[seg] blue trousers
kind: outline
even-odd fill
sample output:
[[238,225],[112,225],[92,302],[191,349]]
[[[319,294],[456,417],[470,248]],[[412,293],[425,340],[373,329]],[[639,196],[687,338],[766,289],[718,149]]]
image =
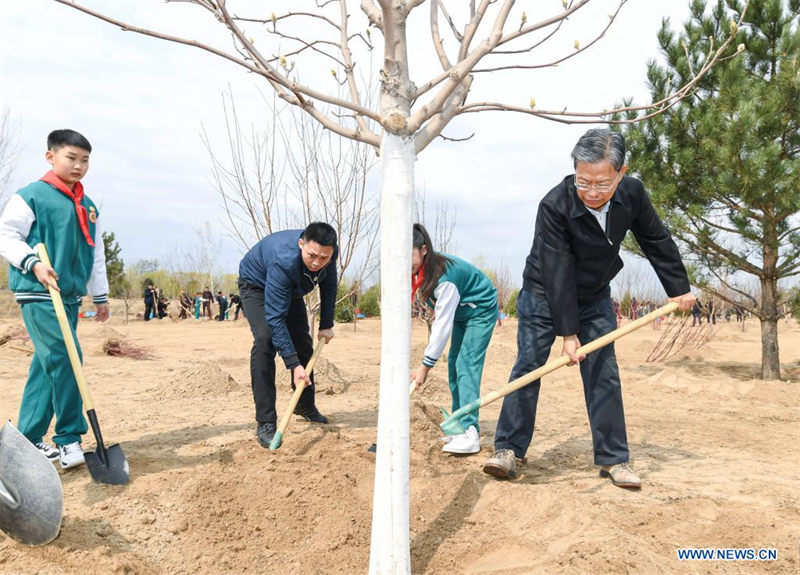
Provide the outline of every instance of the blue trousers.
[[[580,365],[586,404],[592,435],[595,465],[608,465],[629,461],[629,455],[620,381],[613,343],[588,355]],[[556,336],[554,325],[548,302],[545,298],[523,289],[519,294],[517,302],[518,326],[517,344],[518,354],[509,381],[526,374],[545,364]],[[537,380],[505,397],[496,429],[495,449],[512,449],[518,458],[524,456],[532,440],[541,381]],[[579,341],[584,344],[616,329],[616,318],[609,298],[605,298],[579,308]]]

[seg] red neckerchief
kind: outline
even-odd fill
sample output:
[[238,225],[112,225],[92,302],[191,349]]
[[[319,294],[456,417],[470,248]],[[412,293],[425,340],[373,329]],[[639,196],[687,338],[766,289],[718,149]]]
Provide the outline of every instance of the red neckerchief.
[[80,182],[76,182],[74,186],[74,190],[70,190],[62,180],[51,170],[44,175],[40,180],[49,184],[68,197],[74,202],[77,215],[80,227],[87,242],[90,246],[94,247],[95,245],[89,231],[87,211],[81,203],[84,196],[84,190],[83,186]]
[[416,275],[412,275],[412,292],[411,296],[412,302],[416,293],[420,286],[424,283],[425,277],[425,273],[426,261],[423,261],[423,263]]

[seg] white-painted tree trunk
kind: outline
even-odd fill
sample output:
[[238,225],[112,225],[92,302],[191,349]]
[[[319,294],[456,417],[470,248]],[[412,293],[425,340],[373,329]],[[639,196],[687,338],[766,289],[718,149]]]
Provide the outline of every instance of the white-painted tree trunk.
[[410,339],[411,261],[415,155],[413,138],[404,138],[384,132],[381,149],[381,245],[380,249],[382,342],[378,423],[369,574],[374,575],[410,575],[409,516],[409,419]]

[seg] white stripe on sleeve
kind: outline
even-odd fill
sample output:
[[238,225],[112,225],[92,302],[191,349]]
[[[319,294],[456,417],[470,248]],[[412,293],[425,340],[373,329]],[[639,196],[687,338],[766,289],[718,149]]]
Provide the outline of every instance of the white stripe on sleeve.
[[27,257],[35,254],[34,250],[28,245],[26,241],[31,228],[36,219],[34,213],[22,197],[18,194],[13,194],[9,200],[0,218],[0,255],[18,269],[22,269],[22,264]]
[[425,350],[423,363],[431,367],[439,358],[452,333],[454,317],[460,301],[460,295],[455,285],[450,282],[440,282],[434,290],[436,302],[434,311],[435,315],[428,344]]
[[[104,303],[105,298],[99,296],[107,296],[109,292],[109,285],[107,277],[105,254],[104,245],[101,228],[98,220],[95,224],[94,249],[94,258],[93,265],[88,284],[88,289],[89,295],[93,297],[94,303]],[[83,241],[82,238],[78,241]]]

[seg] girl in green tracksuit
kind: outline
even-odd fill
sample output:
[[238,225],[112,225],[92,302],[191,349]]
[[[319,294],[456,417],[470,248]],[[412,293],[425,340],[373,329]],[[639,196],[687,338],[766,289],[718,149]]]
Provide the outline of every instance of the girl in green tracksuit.
[[[454,411],[480,397],[480,384],[486,353],[497,318],[498,311],[497,292],[490,279],[481,271],[464,260],[436,252],[426,229],[417,222],[413,230],[412,273],[412,294],[434,309],[434,320],[421,364],[415,371],[412,378],[420,388],[425,382],[429,371],[437,362],[449,338],[448,377]],[[466,433],[452,437],[442,451],[459,454],[472,454],[480,452],[478,410],[461,417],[460,422]]]

